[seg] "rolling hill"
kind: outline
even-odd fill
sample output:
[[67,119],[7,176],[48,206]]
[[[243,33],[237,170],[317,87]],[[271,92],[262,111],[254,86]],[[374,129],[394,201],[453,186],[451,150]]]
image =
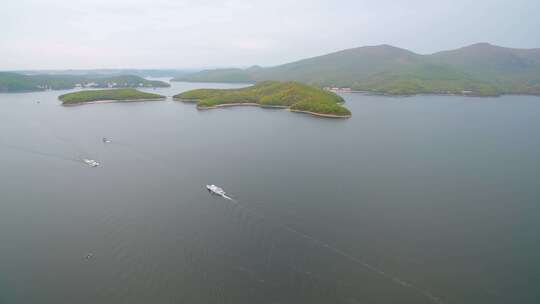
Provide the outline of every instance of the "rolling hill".
[[411,51],[387,45],[369,46],[354,48],[273,67],[263,68],[207,70],[178,77],[173,80],[178,81],[219,82],[254,82],[267,80],[288,81],[298,81],[322,87],[326,86],[347,87],[358,90],[389,94],[416,94],[420,93],[488,95],[513,94],[540,94],[540,49],[516,49],[500,47],[485,43],[480,43],[458,49],[426,55],[417,54]]

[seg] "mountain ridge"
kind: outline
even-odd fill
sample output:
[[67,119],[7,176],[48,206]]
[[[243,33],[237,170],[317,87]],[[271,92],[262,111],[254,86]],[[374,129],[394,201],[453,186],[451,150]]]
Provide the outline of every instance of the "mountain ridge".
[[297,81],[319,86],[349,87],[355,90],[370,91],[376,93],[404,95],[424,93],[447,94],[495,95],[506,94],[540,94],[540,48],[529,49],[507,48],[483,42],[470,45],[457,49],[437,52],[430,54],[419,54],[406,49],[384,44],[347,49],[271,67],[261,67],[245,69],[222,69],[206,70],[172,79],[176,81],[223,82],[254,82],[270,80],[283,81]]

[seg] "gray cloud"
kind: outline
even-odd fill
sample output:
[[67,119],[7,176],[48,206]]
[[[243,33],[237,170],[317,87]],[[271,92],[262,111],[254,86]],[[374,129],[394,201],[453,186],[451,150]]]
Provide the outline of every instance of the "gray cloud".
[[224,66],[271,65],[352,47],[385,43],[407,48],[420,53],[428,53],[483,41],[514,47],[540,47],[540,36],[536,32],[540,25],[540,19],[536,15],[540,8],[540,0],[515,0],[511,2],[500,0],[470,1],[466,0],[428,1],[424,0],[392,1],[387,0],[365,1],[298,0],[294,1],[186,0],[114,0],[73,1],[69,0],[7,0],[0,11],[0,59],[0,69],[75,68],[183,68]]

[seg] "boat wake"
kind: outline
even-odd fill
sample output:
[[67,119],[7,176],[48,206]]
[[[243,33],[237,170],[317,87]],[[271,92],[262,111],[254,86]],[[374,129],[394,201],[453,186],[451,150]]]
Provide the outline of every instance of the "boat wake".
[[79,162],[83,162],[81,159],[75,158],[70,157],[59,154],[45,152],[21,146],[2,143],[0,143],[2,147],[16,151],[18,151],[36,155],[49,158],[66,161],[71,161],[81,163]]
[[383,277],[384,277],[401,286],[412,289],[426,297],[433,303],[440,304],[444,303],[441,299],[435,296],[430,292],[404,280],[398,277],[388,273],[379,268],[364,261],[348,253],[318,239],[314,237],[294,229],[288,226],[284,225],[282,227],[290,232],[295,234],[298,236],[309,240],[315,244],[327,249],[331,251],[335,254],[347,259],[350,261],[360,265],[369,270]]
[[235,207],[243,209],[248,213],[260,219],[263,219],[268,222],[273,222],[273,226],[286,231],[298,237],[309,241],[313,244],[329,251],[336,255],[362,267],[404,288],[410,289],[426,298],[431,302],[435,304],[444,304],[444,301],[440,298],[435,296],[429,291],[403,279],[359,258],[336,247],[309,234],[300,231],[287,224],[274,220],[268,221],[266,217],[262,216],[244,204],[223,194],[222,197],[235,203]]
[[60,132],[53,125],[48,122],[42,120],[37,122],[41,130],[45,130],[48,134],[58,141],[69,147],[74,151],[75,151],[78,156],[78,160],[81,161],[84,155],[89,155],[84,148],[83,148],[70,138],[62,136]]
[[102,141],[105,144],[109,146],[119,147],[122,149],[126,150],[130,153],[134,155],[141,160],[150,161],[159,166],[163,169],[167,169],[168,165],[166,161],[162,160],[159,158],[146,152],[141,152],[135,145],[121,141],[112,140],[107,138],[103,138]]
[[236,202],[236,200],[224,194],[223,196],[222,194],[222,197],[228,200]]

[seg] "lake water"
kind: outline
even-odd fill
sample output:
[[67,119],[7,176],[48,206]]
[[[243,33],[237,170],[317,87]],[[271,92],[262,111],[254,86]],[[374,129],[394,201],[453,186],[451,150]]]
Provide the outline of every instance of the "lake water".
[[[285,111],[249,107],[199,111],[191,104],[169,101],[60,107],[57,96],[67,91],[47,92],[0,95],[0,304],[9,303],[132,303],[492,303],[537,303],[540,298],[540,140],[540,98],[521,96],[486,98],[420,96],[403,98],[343,94],[354,116],[347,120],[323,119]],[[155,91],[169,96],[194,87],[235,87],[227,84],[174,83],[172,87]],[[231,201],[208,194],[204,186],[211,183],[222,186],[235,200]],[[90,168],[79,161],[85,156],[102,162],[99,168]],[[104,144],[100,138],[109,137],[114,143]]]

